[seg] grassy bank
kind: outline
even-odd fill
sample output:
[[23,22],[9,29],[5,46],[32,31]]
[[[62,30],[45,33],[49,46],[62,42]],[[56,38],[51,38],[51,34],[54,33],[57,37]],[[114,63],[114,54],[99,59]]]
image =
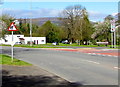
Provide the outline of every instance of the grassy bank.
[[33,65],[26,62],[19,60],[15,58],[14,59],[12,63],[11,61],[11,57],[3,54],[0,54],[0,64],[7,65],[13,65],[24,66],[28,66]]

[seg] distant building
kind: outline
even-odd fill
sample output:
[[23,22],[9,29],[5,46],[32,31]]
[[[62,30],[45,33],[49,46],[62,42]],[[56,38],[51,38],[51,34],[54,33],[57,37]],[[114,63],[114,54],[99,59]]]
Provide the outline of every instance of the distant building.
[[[44,37],[32,37],[32,42],[35,44],[46,44],[46,38]],[[24,39],[25,43],[26,44],[27,44],[31,41],[30,37],[24,37],[25,41]]]
[[[46,44],[46,37],[32,37],[32,39],[30,37],[24,37],[24,35],[13,35],[13,43],[16,44],[29,44],[31,40],[33,40],[31,41],[35,44]],[[0,39],[0,44],[11,44],[12,42],[12,35],[5,35],[5,39],[0,38],[2,39]]]

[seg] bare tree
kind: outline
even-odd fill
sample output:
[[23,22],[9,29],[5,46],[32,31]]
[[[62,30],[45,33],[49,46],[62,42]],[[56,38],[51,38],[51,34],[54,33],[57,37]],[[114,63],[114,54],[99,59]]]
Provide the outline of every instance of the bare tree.
[[69,42],[74,42],[76,40],[82,40],[83,38],[83,34],[82,36],[83,29],[82,31],[83,27],[82,29],[84,17],[87,15],[87,11],[86,11],[85,7],[84,7],[80,5],[75,5],[73,6],[69,6],[63,10],[62,14],[61,12],[61,16],[60,20],[62,20],[63,24],[65,27],[68,34],[67,33],[68,36],[67,37]]

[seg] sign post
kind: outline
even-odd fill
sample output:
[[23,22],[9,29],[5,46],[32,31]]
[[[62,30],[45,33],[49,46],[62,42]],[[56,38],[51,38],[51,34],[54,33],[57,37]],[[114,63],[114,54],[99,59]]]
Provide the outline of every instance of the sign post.
[[14,23],[13,21],[10,25],[10,28],[9,26],[8,31],[12,31],[12,35],[11,46],[11,58],[12,58],[11,62],[13,62],[13,52],[14,40],[13,35],[13,31],[18,31],[18,30],[14,24]]
[[116,48],[116,39],[115,26],[115,20],[111,20],[111,42],[112,48]]
[[12,33],[12,40],[11,47],[12,59],[12,63],[13,61],[13,30]]

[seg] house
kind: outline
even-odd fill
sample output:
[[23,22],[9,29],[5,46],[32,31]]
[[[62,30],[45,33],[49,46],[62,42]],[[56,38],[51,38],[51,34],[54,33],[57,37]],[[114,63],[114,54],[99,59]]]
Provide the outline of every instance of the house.
[[[46,37],[24,37],[24,35],[13,35],[13,44],[29,44],[30,40],[31,41],[35,44],[46,44]],[[1,37],[0,41],[0,44],[12,44],[12,35],[5,35],[5,37],[3,40]]]
[[33,38],[28,37],[24,37],[25,41],[24,39],[26,45],[27,44],[31,41],[32,38],[32,42],[35,44],[46,44],[46,38],[44,37],[31,37]]

